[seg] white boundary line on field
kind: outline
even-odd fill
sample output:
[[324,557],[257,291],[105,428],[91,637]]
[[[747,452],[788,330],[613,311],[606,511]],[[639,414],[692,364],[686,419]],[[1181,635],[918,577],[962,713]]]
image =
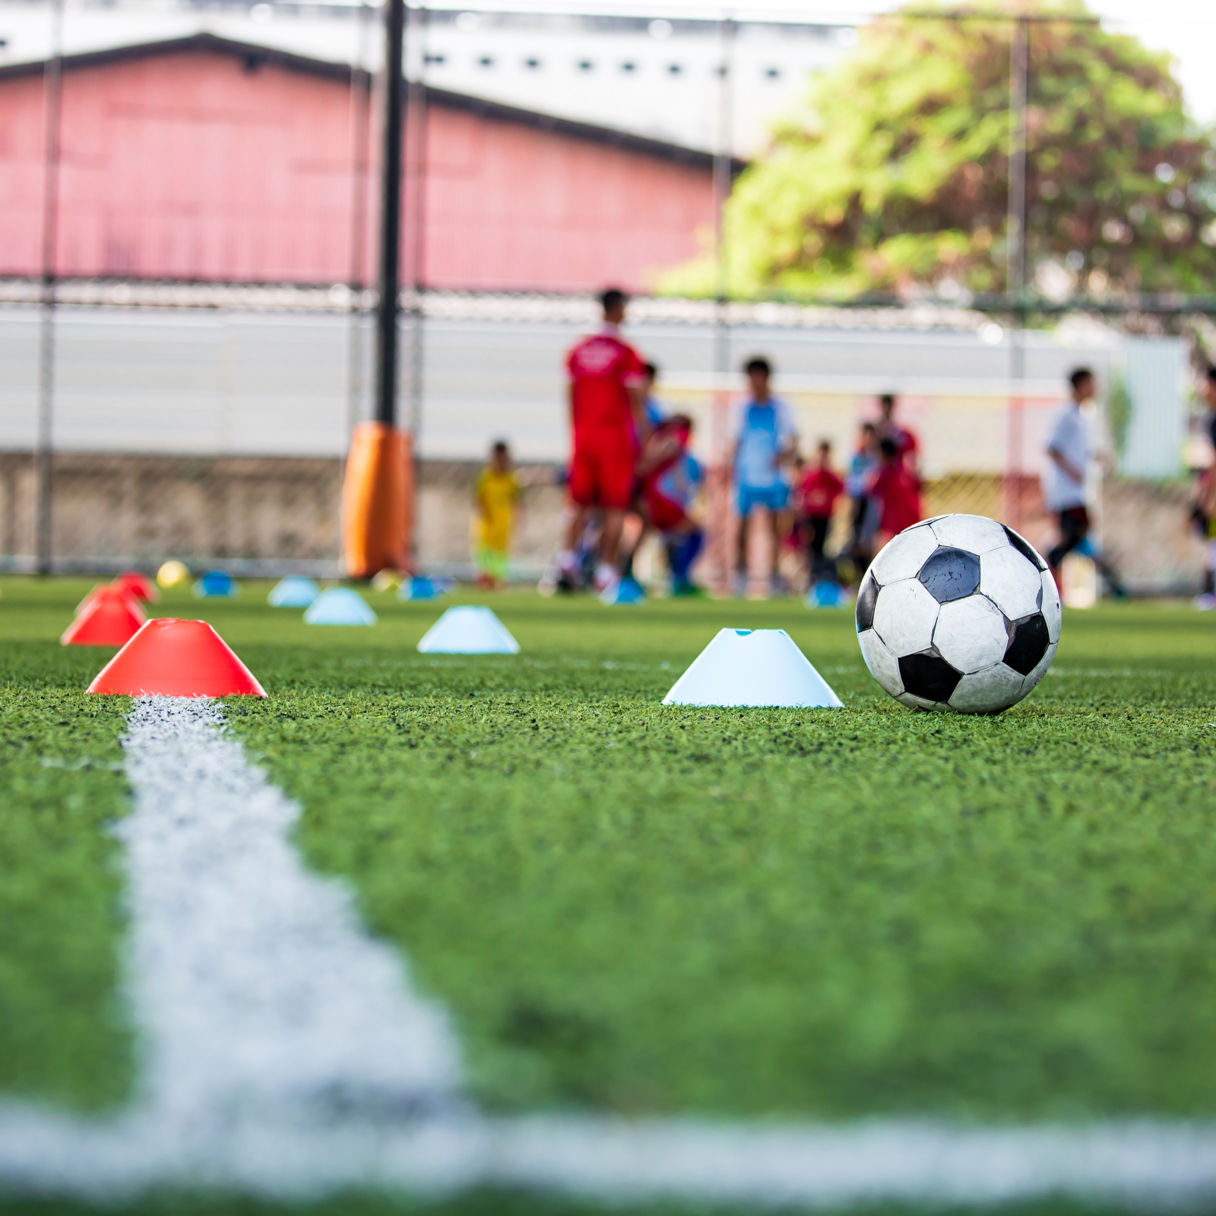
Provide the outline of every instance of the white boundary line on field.
[[132,1107],[110,1118],[75,1119],[23,1104],[0,1105],[0,1190],[118,1201],[155,1185],[234,1189],[292,1200],[365,1187],[441,1193],[481,1184],[532,1187],[616,1203],[657,1198],[814,1208],[879,1201],[996,1203],[1060,1193],[1142,1208],[1178,1206],[1216,1198],[1216,1124],[1136,1120],[1079,1126],[961,1127],[926,1121],[886,1120],[836,1126],[658,1120],[634,1121],[559,1115],[494,1119],[480,1114],[463,1098],[458,1048],[444,1011],[414,991],[399,953],[363,933],[345,888],[302,869],[289,838],[299,811],[225,733],[219,709],[211,702],[158,699],[137,702],[124,743],[135,809],[117,828],[125,844],[131,926],[127,987],[142,1045],[141,1080]]

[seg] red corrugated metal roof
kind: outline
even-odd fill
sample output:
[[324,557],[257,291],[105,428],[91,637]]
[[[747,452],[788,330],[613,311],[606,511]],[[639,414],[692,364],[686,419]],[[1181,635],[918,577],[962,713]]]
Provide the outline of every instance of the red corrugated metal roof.
[[[270,64],[294,71],[370,89],[375,76],[361,68],[315,58],[276,47],[232,39],[205,31],[180,37],[65,54],[60,61],[65,71],[193,52],[206,52],[229,55],[251,65]],[[712,167],[715,157],[703,150],[610,127],[523,108],[469,94],[417,83],[412,87],[423,94],[428,103],[474,112],[480,116],[548,130],[599,143],[605,143],[637,153],[705,168]],[[48,60],[42,59],[0,65],[0,81],[44,74]],[[732,156],[732,172],[740,172],[748,162]]]

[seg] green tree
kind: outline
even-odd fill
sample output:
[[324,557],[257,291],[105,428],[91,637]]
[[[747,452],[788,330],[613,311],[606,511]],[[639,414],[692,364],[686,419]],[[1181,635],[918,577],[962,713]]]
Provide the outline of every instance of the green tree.
[[[958,288],[980,293],[1006,290],[1012,20],[973,14],[965,19],[897,13],[864,27],[854,50],[813,82],[805,107],[775,131],[771,145],[737,179],[724,215],[729,294],[846,297],[878,292],[904,295]],[[1216,198],[1209,138],[1188,117],[1168,56],[1151,52],[1133,38],[1101,29],[1079,2],[1042,0],[1029,10],[1028,198],[1027,253],[1030,285],[1055,296],[1075,292],[1106,295],[1130,291],[1211,291],[1216,270]],[[710,251],[664,276],[660,287],[672,293],[713,294],[719,275]]]

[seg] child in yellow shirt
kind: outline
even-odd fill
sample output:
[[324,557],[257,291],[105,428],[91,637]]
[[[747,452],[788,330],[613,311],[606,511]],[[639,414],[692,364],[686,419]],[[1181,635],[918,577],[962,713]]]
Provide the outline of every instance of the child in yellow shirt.
[[477,477],[474,494],[475,518],[474,556],[477,569],[477,585],[494,589],[501,586],[506,579],[516,506],[520,492],[519,482],[513,470],[508,445],[502,440],[492,445],[488,462]]

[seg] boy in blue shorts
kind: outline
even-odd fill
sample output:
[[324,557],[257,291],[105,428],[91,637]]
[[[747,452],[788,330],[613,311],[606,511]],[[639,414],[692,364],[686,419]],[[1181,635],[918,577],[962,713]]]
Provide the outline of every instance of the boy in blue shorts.
[[789,407],[771,394],[772,366],[766,358],[753,357],[742,368],[748,381],[749,398],[741,407],[732,458],[739,521],[738,525],[736,567],[738,590],[744,590],[749,568],[747,551],[751,515],[758,510],[765,510],[771,535],[768,571],[770,586],[776,583],[776,564],[779,553],[779,521],[789,505],[789,486],[783,468],[796,455],[797,437]]

